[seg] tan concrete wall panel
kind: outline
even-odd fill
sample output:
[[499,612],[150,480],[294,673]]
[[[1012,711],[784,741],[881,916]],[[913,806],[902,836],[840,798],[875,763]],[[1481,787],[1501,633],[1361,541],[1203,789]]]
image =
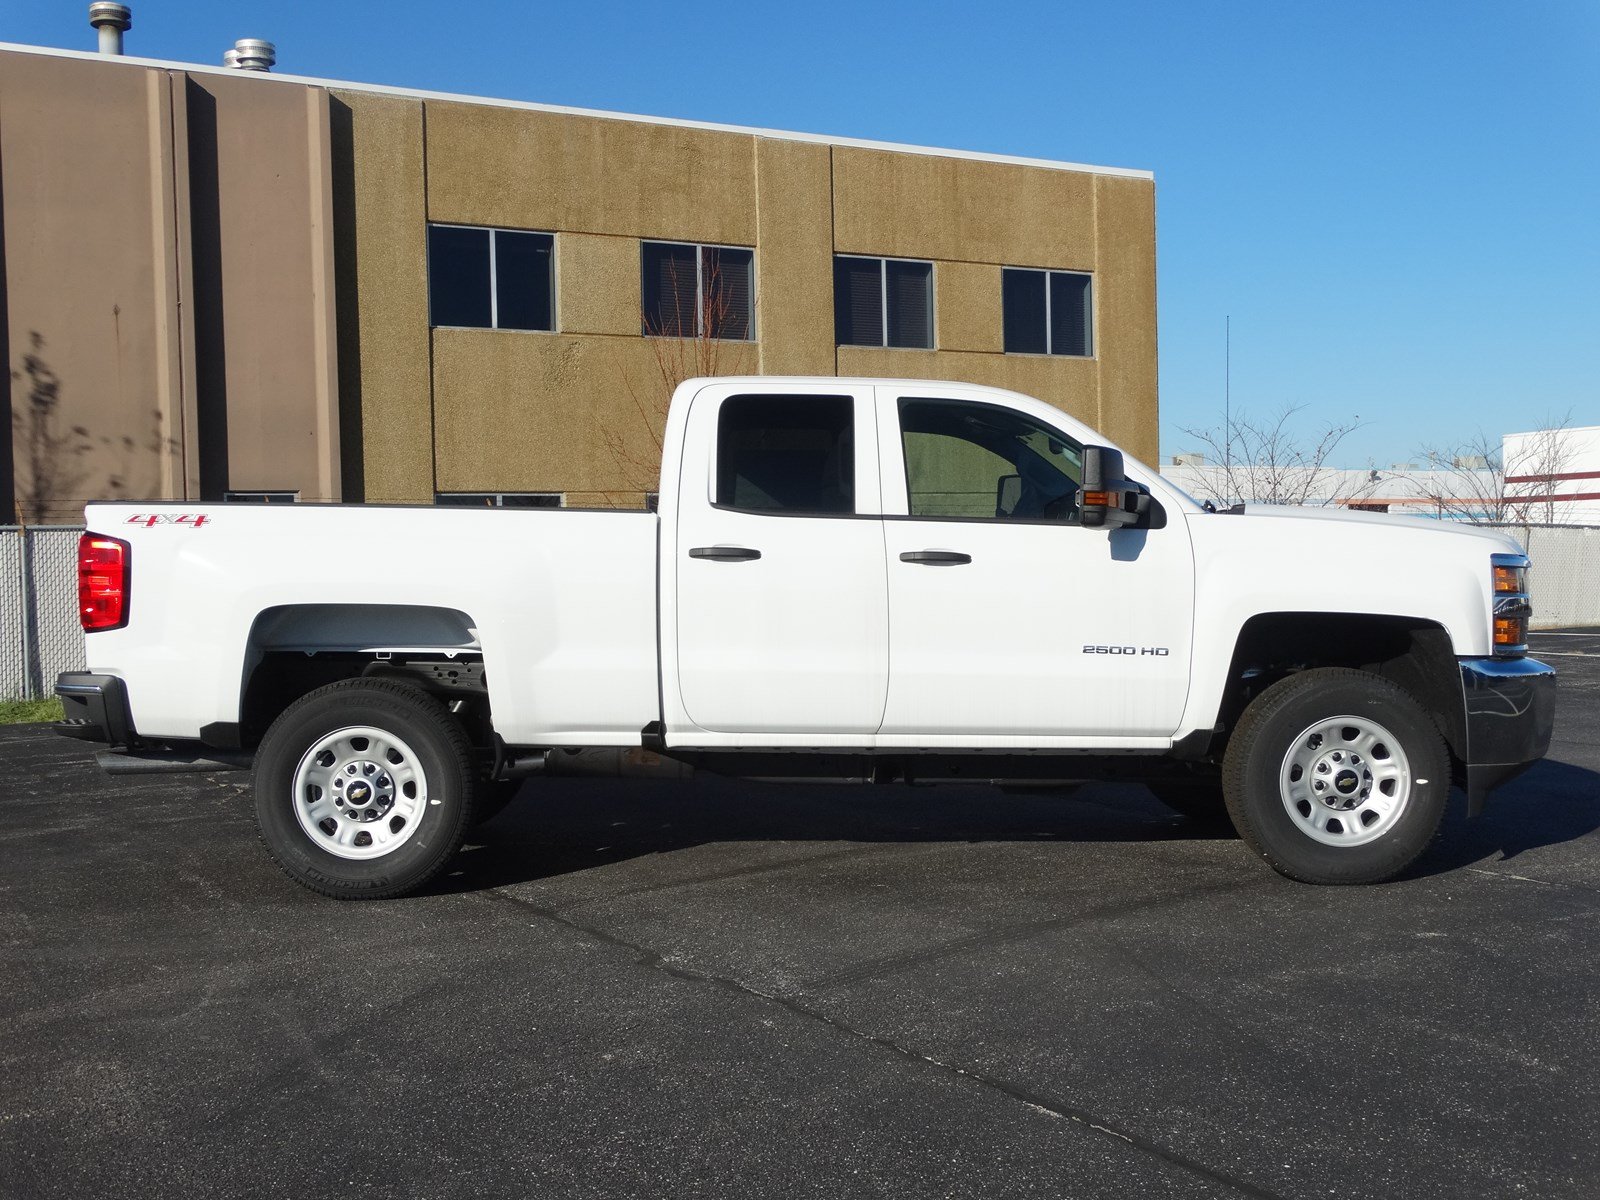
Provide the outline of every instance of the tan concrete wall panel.
[[638,336],[641,329],[641,258],[639,239],[572,233],[559,233],[556,240],[558,304],[557,325],[560,332]]
[[1091,269],[1094,261],[1093,174],[847,147],[834,148],[835,247],[839,252],[1017,265]]
[[1101,364],[1101,417],[1106,434],[1141,460],[1151,464],[1158,462],[1158,354],[1156,321],[1155,196],[1152,181],[1100,176],[1096,181],[1100,256],[1096,279],[1097,354]]
[[433,494],[433,434],[427,281],[422,106],[419,102],[340,90],[332,98],[347,108],[350,127],[354,267],[360,301],[354,328],[348,317],[342,322],[342,342],[356,341],[353,361],[342,363],[346,403],[359,403],[365,498],[371,502],[430,502]]
[[[163,96],[148,72],[119,65],[0,52],[0,214],[4,220],[7,370],[24,373],[9,385],[18,423],[13,430],[13,472],[22,520],[81,520],[82,505],[91,499],[171,497],[182,485],[172,442],[181,435],[181,397],[174,391],[168,334],[175,316],[165,274],[159,280],[155,255],[164,233],[151,146],[160,146]],[[55,404],[37,408],[28,399],[34,379],[57,386]]]
[[756,138],[758,198],[757,307],[756,323],[760,342],[760,369],[763,374],[790,375],[831,374],[835,367],[832,274],[831,156],[828,146]]
[[752,140],[749,135],[430,100],[426,105],[429,219],[443,222],[745,245],[755,242],[755,189]]
[[936,343],[939,349],[1000,353],[1003,349],[1001,317],[1001,268],[993,265],[941,261],[934,268],[935,289]]
[[[208,132],[192,142],[191,171],[204,187],[194,157],[214,155],[216,244],[196,251],[196,269],[220,271],[220,371],[226,390],[226,487],[235,490],[295,489],[303,501],[338,499],[336,425],[328,420],[329,347],[323,331],[334,299],[326,283],[325,215],[326,171],[315,159],[327,153],[326,111],[316,90],[257,79],[191,75],[187,81],[191,138],[203,119]],[[202,424],[216,405],[201,392]],[[201,357],[219,351],[202,336]],[[220,254],[220,261],[207,268],[205,258]]]
[[842,347],[838,348],[839,374],[875,377],[942,379],[1010,389],[1046,401],[1093,426],[1096,413],[1096,366],[1093,360],[1035,356],[958,352]]
[[754,347],[747,343],[723,343],[714,363],[675,362],[671,357],[680,347],[692,355],[693,342],[633,337],[572,336],[494,331],[440,329],[433,334],[438,487],[440,491],[500,490],[628,493],[632,507],[641,492],[655,489],[659,468],[659,438],[672,388],[677,380],[692,374],[753,373]]

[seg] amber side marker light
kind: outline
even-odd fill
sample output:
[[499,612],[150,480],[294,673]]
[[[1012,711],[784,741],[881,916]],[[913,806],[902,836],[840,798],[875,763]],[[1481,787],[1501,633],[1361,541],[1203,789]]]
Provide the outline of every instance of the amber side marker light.
[[1498,648],[1514,648],[1522,646],[1526,641],[1527,617],[1521,615],[1509,617],[1496,617],[1494,621],[1494,645]]
[[1493,569],[1493,586],[1496,594],[1510,594],[1526,592],[1526,567],[1495,565]]
[[87,533],[80,537],[78,557],[78,606],[81,625],[86,632],[119,628],[127,624],[127,596],[129,545],[118,539]]

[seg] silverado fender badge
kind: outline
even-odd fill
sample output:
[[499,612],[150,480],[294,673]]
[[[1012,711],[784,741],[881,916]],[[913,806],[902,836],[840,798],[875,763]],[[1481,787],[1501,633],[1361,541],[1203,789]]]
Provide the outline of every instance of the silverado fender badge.
[[185,513],[183,514],[136,514],[128,518],[124,524],[152,527],[159,525],[181,525],[197,529],[211,522],[210,515],[203,513],[195,514]]

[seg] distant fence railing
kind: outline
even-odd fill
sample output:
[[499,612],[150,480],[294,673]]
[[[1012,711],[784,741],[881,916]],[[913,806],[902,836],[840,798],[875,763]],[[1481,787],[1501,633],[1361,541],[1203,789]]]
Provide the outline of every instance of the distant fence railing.
[[[58,672],[84,669],[84,640],[76,609],[76,549],[81,526],[34,526],[24,528],[0,526],[0,699],[31,698],[50,695]],[[1496,527],[1523,544],[1535,564],[1530,583],[1535,629],[1600,624],[1600,527],[1504,525]]]
[[77,613],[77,547],[81,526],[32,526],[24,528],[0,527],[0,699],[34,698],[51,695],[58,672],[84,669],[84,637]]

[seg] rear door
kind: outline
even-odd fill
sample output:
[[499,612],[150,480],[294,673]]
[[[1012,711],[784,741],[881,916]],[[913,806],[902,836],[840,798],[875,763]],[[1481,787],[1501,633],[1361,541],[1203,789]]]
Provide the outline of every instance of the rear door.
[[745,736],[745,745],[784,735],[827,734],[867,745],[881,722],[888,685],[887,582],[879,501],[877,440],[872,388],[844,384],[823,394],[806,394],[748,382],[707,387],[693,397],[685,428],[675,539],[677,685],[684,714],[701,730]]
[[1193,599],[1192,558],[1185,521],[1147,530],[1086,529],[1077,522],[1082,443],[1040,412],[997,403],[992,395],[879,386],[879,411],[893,671],[879,745],[1071,745],[1074,738],[1115,745],[1113,738],[1170,736],[1177,727],[1187,695]]

